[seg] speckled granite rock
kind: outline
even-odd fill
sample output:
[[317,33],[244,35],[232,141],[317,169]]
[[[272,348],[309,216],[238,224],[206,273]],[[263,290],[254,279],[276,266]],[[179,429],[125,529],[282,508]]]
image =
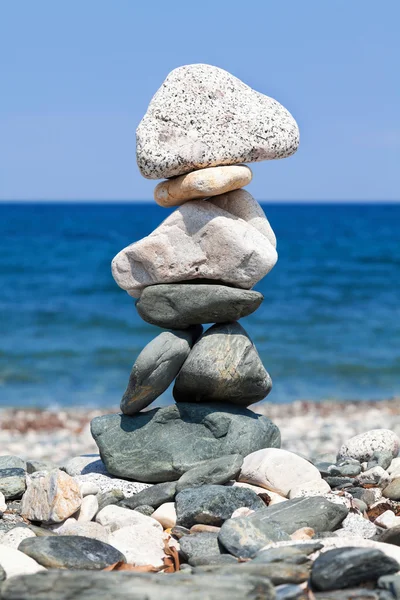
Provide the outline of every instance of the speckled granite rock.
[[157,399],[169,386],[178,374],[192,347],[202,330],[201,325],[187,330],[188,331],[163,332],[155,338],[141,351],[134,364],[130,376],[128,386],[121,401],[121,411],[125,414],[131,415],[137,413]]
[[179,402],[227,402],[244,406],[260,401],[267,396],[272,387],[272,381],[264,367],[253,343],[246,332],[238,322],[230,324],[214,325],[203,334],[194,347],[181,369],[175,382],[173,393],[175,400]]
[[228,166],[212,167],[196,171],[168,180],[159,183],[154,190],[154,198],[158,204],[165,207],[178,206],[190,200],[210,197],[226,193],[241,188],[250,183],[252,176],[250,168],[245,165]]
[[82,501],[82,496],[78,485],[72,477],[62,471],[56,469],[49,472],[39,472],[31,475],[28,481],[27,491],[24,494],[21,507],[21,514],[30,520],[48,523],[58,523],[63,521],[72,515],[80,508]]
[[387,429],[375,429],[355,436],[342,445],[338,454],[338,460],[347,457],[355,458],[361,462],[369,461],[374,455],[375,451],[386,452],[390,452],[393,457],[397,456],[400,446],[400,441],[398,437],[394,432]]
[[239,288],[250,289],[273,268],[277,260],[277,254],[274,247],[266,237],[250,224],[208,202],[202,201],[192,201],[185,204],[175,211],[148,236],[124,249],[116,255],[112,262],[112,273],[116,283],[134,297],[139,297],[145,287],[159,283],[171,283],[203,278],[231,284]]
[[132,416],[118,415],[106,415],[93,419],[91,426],[93,435],[108,471],[119,476],[152,483],[177,480],[184,473],[202,461],[235,453],[239,453],[244,456],[260,448],[280,446],[280,434],[278,429],[268,418],[242,408],[226,405],[181,403],[176,405],[155,409]]
[[263,300],[263,295],[259,292],[235,288],[223,285],[195,283],[184,283],[151,285],[145,288],[136,303],[136,307],[143,320],[160,327],[172,329],[184,329],[195,324],[218,323],[234,322],[252,313],[259,307]]
[[299,143],[299,134],[296,122],[287,110],[276,101],[254,90],[226,71],[214,66],[203,64],[193,64],[180,67],[171,72],[151,101],[146,114],[137,128],[137,162],[142,175],[151,179],[170,177],[211,166],[253,162],[288,157],[296,151]]

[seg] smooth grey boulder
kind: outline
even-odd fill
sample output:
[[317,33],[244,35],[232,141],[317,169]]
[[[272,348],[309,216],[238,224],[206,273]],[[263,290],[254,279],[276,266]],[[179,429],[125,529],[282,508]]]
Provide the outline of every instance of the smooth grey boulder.
[[220,485],[232,480],[236,479],[240,472],[241,467],[243,463],[243,456],[234,454],[203,462],[197,466],[183,474],[176,484],[176,491],[179,492],[188,488],[195,488],[210,484]]
[[17,468],[22,469],[26,471],[27,469],[27,462],[19,457],[12,455],[4,455],[0,457],[0,470],[4,469]]
[[265,546],[271,542],[291,539],[288,537],[297,530],[304,527],[310,527],[317,531],[334,531],[347,515],[349,511],[344,505],[330,502],[322,497],[314,497],[298,498],[264,508],[246,517],[239,517],[225,521],[221,528],[219,535],[219,540],[230,553],[238,557],[251,558]]
[[196,559],[202,557],[220,555],[224,553],[226,554],[226,550],[221,546],[218,540],[218,533],[213,533],[204,532],[193,534],[183,536],[180,540],[180,551],[184,559],[188,561],[192,565],[192,559]]
[[240,324],[236,322],[230,324],[214,325],[201,336],[183,365],[175,381],[173,392],[174,397],[177,402],[226,402],[246,406],[259,401],[266,397],[272,388],[272,380],[264,367],[253,343],[246,332]]
[[229,487],[218,485],[205,485],[199,488],[185,489],[177,494],[175,502],[176,506],[177,524],[189,528],[196,524],[201,524],[219,526],[225,521],[230,518],[233,512],[240,507],[247,507],[256,511],[264,508],[265,504],[261,498],[253,491],[247,488],[235,487]]
[[4,493],[5,500],[21,498],[26,489],[26,472],[23,468],[12,467],[8,468],[0,468],[0,492]]
[[173,501],[177,492],[177,485],[175,481],[170,482],[160,483],[152,486],[141,491],[131,497],[126,498],[119,502],[119,505],[127,508],[134,509],[141,506],[149,506],[153,507],[153,511],[164,503]]
[[151,285],[145,288],[136,303],[137,310],[142,319],[157,326],[169,329],[184,329],[192,325],[198,324],[234,322],[254,312],[259,307],[263,300],[263,295],[258,292],[215,284],[178,283],[170,284]]
[[174,69],[167,77],[151,101],[146,114],[138,126],[136,134],[137,148],[137,163],[143,176],[150,179],[168,178],[212,166],[227,165],[283,158],[294,154],[299,144],[299,133],[297,124],[289,112],[275,100],[252,89],[240,80],[221,68],[205,64],[191,64]]
[[189,354],[194,343],[201,333],[202,327],[194,327],[186,331],[163,332],[151,341],[141,352],[133,365],[129,380],[128,386],[121,401],[121,411],[128,415],[137,413],[150,404],[162,394],[174,380]]
[[29,556],[46,568],[91,570],[94,569],[103,569],[119,561],[126,562],[124,555],[118,550],[112,546],[99,540],[82,536],[59,536],[50,536],[30,538],[25,539],[18,545],[18,550]]
[[381,551],[373,548],[342,547],[325,552],[320,555],[313,564],[311,574],[311,583],[314,590],[333,590],[347,588],[363,583],[372,582],[376,581],[379,577],[396,573],[400,568],[398,562]]
[[270,447],[280,447],[280,433],[276,425],[266,417],[243,408],[230,405],[181,403],[170,406],[155,409],[131,416],[117,414],[98,417],[92,420],[91,427],[92,433],[108,472],[121,477],[149,483],[172,481],[179,479],[183,474],[203,461],[237,453],[245,456],[258,449]]
[[70,600],[74,598],[81,600],[152,600],[237,600],[276,600],[273,586],[266,577],[243,574],[226,577],[215,577],[215,575],[193,575],[189,573],[170,574],[166,577],[155,574],[140,574],[129,572],[109,572],[93,571],[85,572],[83,577],[81,571],[71,571],[54,570],[32,575],[25,575],[13,577],[4,582],[1,589],[1,600],[27,600],[31,598],[37,600]]

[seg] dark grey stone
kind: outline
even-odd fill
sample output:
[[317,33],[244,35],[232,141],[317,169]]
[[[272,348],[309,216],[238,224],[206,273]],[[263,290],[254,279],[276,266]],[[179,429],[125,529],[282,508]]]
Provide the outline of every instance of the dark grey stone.
[[345,459],[345,460],[340,461],[335,465],[330,466],[329,474],[330,476],[347,477],[353,477],[359,475],[361,471],[361,465],[358,461],[350,460]]
[[151,516],[155,510],[155,508],[149,505],[139,505],[141,506],[137,506],[134,510],[143,514],[147,516]]
[[134,509],[140,506],[147,505],[155,508],[156,509],[164,503],[173,501],[175,497],[177,489],[177,485],[175,481],[170,482],[160,483],[143,490],[134,495],[119,502],[119,505],[128,508]]
[[335,476],[327,476],[329,477],[324,477],[324,478],[329,485],[330,485],[332,489],[337,488],[341,489],[349,485],[355,485],[356,482],[355,479],[349,477]]
[[92,433],[108,471],[114,475],[138,481],[153,483],[170,481],[179,479],[181,475],[203,461],[237,453],[245,456],[259,449],[271,447],[280,447],[280,433],[278,428],[267,418],[244,408],[230,405],[182,403],[151,410],[133,416],[117,415],[106,415],[93,419],[91,426]]
[[272,387],[272,381],[264,367],[253,343],[246,332],[240,324],[236,322],[230,324],[214,325],[203,334],[193,348],[178,375],[173,390],[173,394],[176,401],[181,402],[228,402],[244,406],[260,401],[267,396]]
[[314,463],[314,465],[319,471],[322,477],[324,478],[328,476],[331,476],[330,470],[334,465],[331,464],[333,463],[323,461],[322,462],[318,462]]
[[316,560],[313,565],[311,575],[311,583],[314,590],[333,590],[347,588],[363,583],[377,580],[380,576],[396,573],[400,567],[396,560],[389,557],[379,550],[368,548],[344,547],[331,550],[321,554]]
[[238,557],[251,558],[262,548],[270,542],[285,540],[289,539],[290,534],[303,527],[310,527],[317,531],[321,530],[332,531],[341,523],[348,513],[348,509],[343,504],[335,504],[322,497],[309,497],[290,500],[284,503],[279,504],[264,508],[246,517],[239,517],[227,520],[222,526],[219,535],[219,540],[230,553]]
[[74,599],[85,600],[161,600],[260,600],[276,600],[273,586],[266,577],[243,574],[226,577],[217,577],[213,574],[192,575],[190,567],[188,573],[171,574],[165,577],[158,574],[139,574],[128,572],[116,572],[88,571],[84,573],[75,571],[52,570],[32,575],[24,575],[10,578],[1,586],[1,600],[70,600]]
[[22,497],[26,489],[26,472],[23,468],[12,467],[8,468],[4,468],[0,469],[0,490],[4,495],[6,500],[11,499],[17,499]]
[[223,484],[231,480],[237,479],[243,463],[243,457],[238,454],[234,454],[214,459],[201,463],[197,466],[183,474],[176,484],[176,491],[178,492],[188,488],[195,488],[210,484],[214,484],[218,485]]
[[255,492],[249,489],[240,487],[229,487],[218,485],[205,485],[199,488],[185,489],[178,494],[175,501],[176,505],[177,524],[189,528],[196,524],[203,524],[216,526],[220,526],[225,520],[230,519],[231,515],[237,508],[246,507],[256,511],[265,508],[265,503],[258,496]]
[[11,455],[4,455],[0,457],[0,470],[5,469],[16,468],[20,469],[27,470],[27,465],[26,461],[17,456]]
[[381,466],[385,470],[389,467],[393,459],[393,454],[389,451],[375,451],[372,456],[372,457],[368,462],[367,466],[367,470],[368,470],[377,466]]
[[146,321],[157,326],[168,329],[184,329],[194,324],[225,323],[234,322],[254,312],[259,307],[263,300],[263,295],[258,292],[214,284],[177,283],[147,286],[143,291],[140,298],[136,302],[136,307],[140,316]]
[[123,554],[110,545],[95,539],[82,536],[59,536],[28,538],[23,540],[18,547],[18,550],[26,554],[43,566],[49,568],[61,568],[86,570],[101,569],[120,561],[126,562]]
[[97,497],[99,506],[98,513],[103,508],[109,505],[116,504],[125,498],[124,494],[121,490],[114,489],[98,494]]
[[372,490],[366,488],[356,487],[350,487],[345,490],[349,493],[355,498],[365,503],[368,507],[375,503],[376,499],[375,494]]
[[187,528],[180,526],[176,526],[172,528],[171,533],[175,538],[180,539],[184,536],[189,535],[190,535],[190,530]]
[[202,327],[193,327],[185,331],[163,332],[151,341],[141,352],[133,365],[127,389],[121,401],[121,410],[124,414],[131,415],[137,413],[157,399],[169,386],[173,381],[187,358],[194,343],[202,331]]
[[217,554],[213,555],[195,556],[189,560],[191,567],[210,566],[208,565],[217,566],[223,566],[230,565],[238,563],[238,559],[229,554]]
[[251,560],[250,562],[240,563],[233,565],[214,565],[202,566],[193,568],[193,574],[208,573],[215,573],[216,576],[223,576],[227,577],[246,574],[251,575],[258,575],[269,579],[274,585],[278,585],[286,583],[301,583],[308,580],[310,571],[307,565],[301,565],[281,563],[255,564]]
[[193,566],[191,561],[196,558],[219,555],[224,553],[226,554],[225,549],[220,544],[218,540],[218,533],[213,533],[203,532],[183,536],[180,540],[180,551],[184,560],[188,561]]
[[378,541],[400,546],[400,526],[396,526],[382,532],[377,538]]
[[26,464],[27,466],[27,470],[28,474],[31,474],[35,472],[42,471],[50,471],[59,467],[53,463],[33,460],[28,460]]
[[296,564],[302,564],[309,561],[307,554],[297,547],[291,546],[286,546],[282,547],[270,548],[262,550],[256,554],[252,561],[254,563],[266,564],[269,563],[282,562]]

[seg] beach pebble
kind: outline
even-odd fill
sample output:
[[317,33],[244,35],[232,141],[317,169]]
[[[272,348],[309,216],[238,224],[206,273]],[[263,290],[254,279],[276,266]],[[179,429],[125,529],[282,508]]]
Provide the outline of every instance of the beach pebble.
[[58,468],[56,464],[50,462],[44,461],[32,460],[28,460],[26,463],[26,469],[28,474],[31,474],[40,471],[44,472],[45,471],[50,471]]
[[221,555],[224,551],[218,540],[218,533],[208,532],[203,533],[196,533],[180,538],[180,548],[183,558],[191,563],[192,560],[195,560],[201,557]]
[[239,189],[225,194],[219,195],[209,199],[211,203],[239,218],[243,219],[254,227],[268,239],[276,249],[276,237],[269,222],[266,217],[265,213],[260,205],[249,192],[243,189]]
[[392,457],[396,457],[400,446],[400,441],[398,437],[393,431],[386,429],[375,429],[355,436],[342,445],[338,454],[338,460],[347,457],[354,458],[362,462],[371,460],[376,451],[391,453]]
[[373,485],[384,488],[387,486],[391,479],[387,472],[380,466],[377,466],[365,471],[358,476],[357,479],[358,484],[363,485]]
[[314,590],[331,590],[345,588],[370,581],[376,581],[380,576],[396,573],[399,569],[399,564],[393,559],[388,557],[382,552],[378,550],[366,548],[343,548],[330,550],[320,555],[313,564],[311,572],[311,583]]
[[0,491],[4,496],[6,500],[21,498],[26,488],[26,472],[24,469],[17,467],[0,468]]
[[208,64],[191,64],[174,69],[167,77],[153,98],[144,117],[137,128],[137,162],[143,176],[150,179],[167,178],[212,166],[235,164],[281,158],[292,155],[299,145],[299,134],[296,122],[287,110],[275,100],[256,91],[223,69]]
[[0,471],[4,469],[23,469],[25,472],[27,469],[27,465],[26,461],[17,456],[11,455],[2,455],[0,458]]
[[[216,526],[201,524],[194,524],[187,532],[188,534],[201,533],[219,533],[219,532],[221,528]],[[186,529],[184,528],[180,527],[182,528],[180,529]]]
[[255,512],[255,511],[247,507],[240,507],[234,511],[231,516],[231,518],[234,518],[247,516]]
[[20,551],[34,559],[40,564],[48,568],[89,570],[96,569],[102,569],[120,561],[125,562],[125,556],[114,547],[98,540],[81,536],[52,536],[48,537],[38,537],[26,539],[22,541],[19,547]]
[[[385,531],[381,532],[378,538],[380,542],[396,546],[400,546],[400,525],[396,525],[391,527]],[[399,563],[400,561],[400,547],[399,549]]]
[[144,515],[149,516],[153,516],[151,515],[155,512],[155,508],[153,506],[147,505],[139,505],[141,506],[137,506],[134,510]]
[[95,495],[99,494],[99,488],[95,483],[88,481],[86,482],[82,482],[79,486],[81,494],[83,498],[86,496],[91,495]]
[[127,388],[121,401],[121,412],[129,415],[137,413],[157,399],[169,386],[174,380],[188,356],[192,346],[201,332],[201,326],[184,331],[163,332],[146,345],[137,358],[132,368]]
[[177,376],[173,390],[173,394],[176,401],[191,402],[227,402],[244,406],[260,401],[267,396],[272,387],[272,382],[268,373],[265,369],[254,345],[247,333],[238,322],[226,324],[217,324],[208,329],[196,343]]
[[244,456],[260,448],[280,445],[280,434],[278,429],[268,418],[241,407],[237,407],[227,404],[182,403],[155,409],[129,416],[113,414],[95,418],[92,422],[92,434],[99,448],[109,471],[121,477],[153,483],[179,479],[181,475],[202,461],[237,453]]
[[[209,554],[201,556],[195,556],[189,560],[192,567],[205,567],[210,565],[215,566],[223,566],[231,564],[236,564],[239,562],[238,559],[229,554]],[[185,562],[182,566],[186,566]]]
[[383,492],[382,491],[384,497],[393,500],[400,500],[400,477],[396,477],[386,486],[384,487]]
[[86,522],[79,522],[74,518],[70,518],[60,524],[50,526],[51,530],[58,535],[82,536],[92,538],[107,543],[109,535],[105,527],[94,521]]
[[134,525],[126,526],[119,528],[110,534],[109,539],[109,544],[120,551],[125,556],[128,563],[138,566],[143,565],[151,565],[155,567],[163,566],[163,559],[165,556],[162,529],[158,522],[150,518],[145,517],[159,526],[159,529],[151,526],[146,521],[138,522]]
[[162,525],[164,529],[173,528],[176,524],[177,519],[176,515],[175,502],[166,502],[157,508],[150,516],[157,521]]
[[254,484],[276,492],[286,497],[292,489],[302,485],[306,482],[310,485],[312,481],[322,486],[320,473],[314,465],[296,454],[277,448],[266,448],[252,453],[246,456],[240,473],[239,480]]
[[57,469],[49,472],[37,472],[29,477],[27,488],[22,500],[21,509],[21,515],[32,521],[38,521],[48,523],[58,523],[63,521],[74,514],[80,507],[82,502],[82,498],[79,487],[73,478],[64,472]]
[[256,291],[240,289],[218,284],[186,283],[151,285],[145,288],[136,303],[136,307],[139,314],[145,321],[163,328],[183,329],[196,324],[219,323],[234,322],[254,312],[260,305],[263,300],[263,295]]
[[400,476],[400,457],[396,457],[391,461],[390,465],[387,469],[388,474],[394,477]]
[[83,498],[78,514],[77,519],[78,522],[90,522],[94,518],[98,511],[98,501],[96,495],[88,495]]
[[325,480],[322,479],[318,480],[314,480],[307,482],[299,484],[290,489],[289,496],[290,499],[295,498],[307,496],[320,496],[329,493],[331,489],[328,483]]
[[220,485],[236,478],[239,474],[243,463],[243,457],[238,454],[233,454],[202,462],[197,466],[183,474],[176,484],[176,490],[179,492],[187,488],[194,488],[206,485],[213,484]]
[[99,454],[88,454],[74,457],[66,461],[60,468],[69,475],[74,477],[76,476],[90,474],[97,474],[110,475],[107,470]]
[[0,564],[6,574],[7,579],[19,575],[30,575],[42,571],[46,569],[33,559],[20,551],[7,545],[0,544]]
[[[369,488],[355,487],[353,488],[347,488],[348,493],[350,494],[355,498],[360,500],[365,503],[368,507],[372,506],[380,498],[376,493],[375,488]],[[381,490],[378,491],[382,494]]]
[[352,535],[368,539],[374,537],[377,533],[377,527],[372,522],[360,515],[353,512],[350,512],[342,522],[341,527],[336,533],[339,535],[347,536]]
[[254,510],[259,510],[265,507],[264,502],[253,492],[247,489],[217,485],[205,485],[201,487],[192,489],[185,489],[176,495],[176,511],[178,524],[188,528],[197,523],[209,525],[220,526],[226,520],[230,518],[236,509],[244,506]]
[[36,537],[35,533],[27,527],[16,527],[9,530],[1,539],[1,546],[8,546],[12,548],[18,549],[20,542],[24,539],[31,537]]
[[109,491],[101,492],[97,495],[99,507],[99,511],[103,509],[104,507],[109,505],[116,504],[125,498],[124,494],[120,490],[116,489],[112,489]]
[[153,510],[167,502],[173,501],[177,492],[177,483],[173,481],[158,484],[151,486],[129,498],[122,500],[119,504],[127,508],[134,509],[141,506],[149,506],[153,507]]
[[377,466],[379,466],[386,470],[388,469],[394,459],[391,451],[374,451],[372,458],[368,461],[367,466],[367,470],[371,469]]
[[395,513],[391,510],[387,510],[377,517],[374,522],[375,525],[382,528],[387,529],[400,525],[400,517],[396,517]]
[[226,193],[243,187],[249,184],[252,178],[252,173],[250,168],[245,165],[227,166],[211,167],[195,171],[170,179],[160,182],[156,187],[154,191],[154,198],[157,203],[164,207],[178,206],[188,201],[195,199],[202,199]]
[[246,289],[250,289],[272,269],[277,260],[276,250],[267,238],[251,225],[214,205],[203,201],[192,201],[185,204],[171,214],[148,236],[120,251],[112,261],[112,273],[116,283],[134,297],[139,297],[143,289],[150,285],[205,279]]
[[6,503],[4,494],[1,491],[0,493],[0,512],[3,512],[7,510],[7,503]]
[[162,532],[163,529],[160,523],[148,516],[144,515],[137,511],[113,505],[111,505],[102,509],[96,516],[96,522],[106,527],[111,533],[123,527],[136,527],[141,530],[155,529]]
[[315,533],[314,529],[313,529],[309,527],[302,527],[297,530],[293,533],[290,536],[292,540],[300,541],[312,539]]

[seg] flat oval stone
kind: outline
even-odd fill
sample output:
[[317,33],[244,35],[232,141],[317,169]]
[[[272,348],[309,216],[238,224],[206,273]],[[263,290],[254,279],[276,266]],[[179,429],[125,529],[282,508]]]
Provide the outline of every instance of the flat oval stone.
[[246,332],[238,322],[230,324],[215,325],[206,331],[197,342],[181,369],[175,382],[173,393],[176,402],[228,402],[244,406],[260,401],[267,396],[272,387],[272,380],[264,367],[253,343]]
[[226,193],[243,187],[251,182],[252,174],[250,168],[244,165],[212,167],[196,171],[168,180],[160,182],[156,187],[154,191],[154,198],[158,204],[164,207],[178,206],[190,200],[197,199],[201,199]]
[[279,429],[267,418],[244,408],[230,405],[182,403],[151,410],[131,416],[121,415],[105,415],[92,420],[91,431],[109,473],[120,477],[152,483],[178,480],[181,475],[203,461],[237,453],[243,456],[261,448],[281,446]]
[[150,179],[167,178],[212,166],[253,162],[288,157],[296,151],[299,143],[299,132],[296,122],[287,110],[275,100],[257,92],[223,69],[205,64],[193,64],[180,67],[171,72],[151,101],[146,114],[137,128],[137,162],[143,176]]
[[82,536],[50,536],[48,537],[36,537],[23,540],[19,546],[19,550],[34,559],[41,565],[48,568],[83,569],[83,570],[102,569],[115,563],[120,561],[125,562],[125,556],[115,548],[108,544],[95,539]]
[[187,357],[193,344],[201,332],[202,328],[191,328],[187,331],[163,332],[151,341],[141,352],[133,365],[127,389],[121,401],[121,411],[125,414],[134,414],[146,407],[159,397],[169,386],[174,380]]
[[176,486],[176,491],[179,492],[188,488],[197,488],[206,485],[213,484],[220,485],[237,478],[243,463],[243,457],[237,454],[222,457],[204,462],[183,474]]
[[184,284],[177,283],[147,286],[143,291],[140,298],[136,302],[136,307],[143,320],[159,327],[171,329],[184,329],[195,324],[218,323],[234,322],[254,312],[259,307],[263,300],[263,295],[257,291],[244,290],[223,285],[188,283]]
[[356,459],[360,462],[370,461],[377,451],[382,452],[390,452],[392,457],[396,457],[399,451],[400,445],[399,437],[393,431],[385,429],[376,429],[354,436],[341,446],[338,455],[338,460],[345,457],[350,457]]

